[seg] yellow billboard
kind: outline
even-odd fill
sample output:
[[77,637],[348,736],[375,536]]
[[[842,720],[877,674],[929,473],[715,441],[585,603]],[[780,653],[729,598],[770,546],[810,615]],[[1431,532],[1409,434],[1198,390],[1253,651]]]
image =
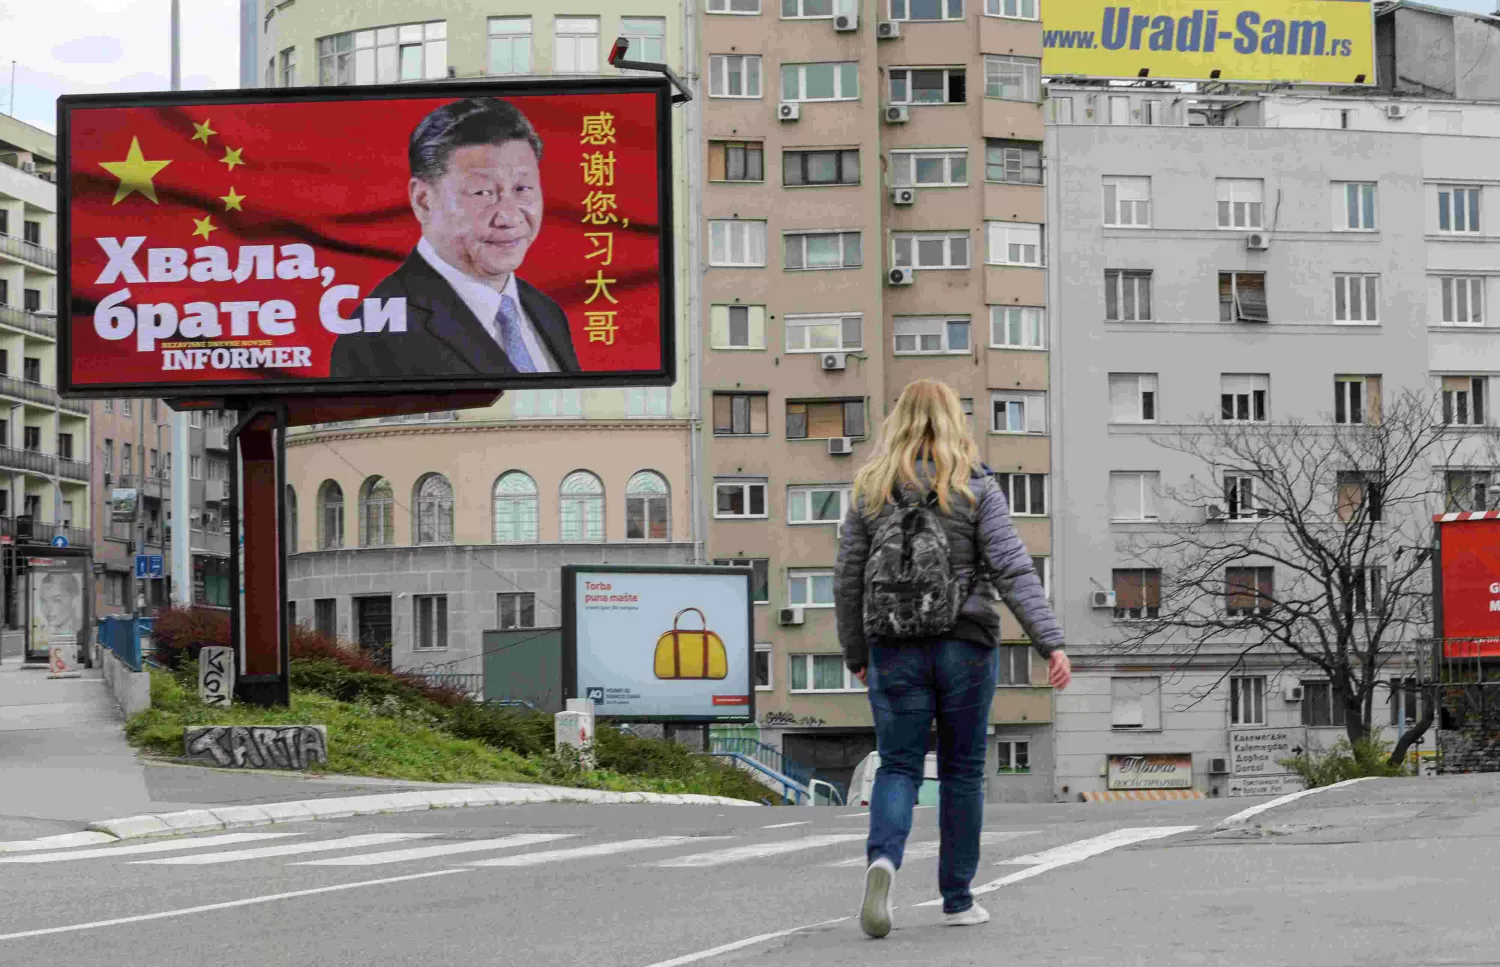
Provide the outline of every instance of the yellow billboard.
[[1055,0],[1043,10],[1043,73],[1052,76],[1272,82],[1349,85],[1374,83],[1373,9],[1369,0],[1226,0],[1216,3],[1199,0],[1139,0],[1127,4],[1088,0]]

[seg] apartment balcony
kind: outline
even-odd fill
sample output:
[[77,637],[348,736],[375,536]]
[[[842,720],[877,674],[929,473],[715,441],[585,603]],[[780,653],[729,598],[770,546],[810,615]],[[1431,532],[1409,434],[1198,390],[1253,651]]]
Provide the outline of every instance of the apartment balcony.
[[91,481],[91,466],[89,462],[61,457],[57,457],[57,475],[62,478],[86,483]]
[[205,481],[204,486],[204,501],[210,503],[222,503],[228,501],[228,480],[223,480],[214,479]]
[[49,339],[56,339],[56,315],[51,313],[40,313],[0,303],[0,323],[24,330]]
[[229,432],[226,428],[214,428],[204,431],[204,445],[206,450],[217,451],[226,451],[230,449],[228,440]]
[[32,450],[7,447],[0,447],[0,469],[17,470],[50,477],[56,475],[58,468],[58,459],[56,455]]
[[14,257],[55,272],[57,267],[57,255],[56,251],[11,235],[0,234],[0,253]]
[[91,411],[89,400],[66,399],[59,396],[55,386],[49,384],[7,376],[0,376],[0,394],[21,399],[38,405],[54,407],[83,416],[88,416]]
[[73,527],[67,524],[42,522],[27,516],[19,517],[0,517],[0,536],[10,537],[19,544],[50,545],[56,537],[63,536],[71,547],[92,547],[92,530]]

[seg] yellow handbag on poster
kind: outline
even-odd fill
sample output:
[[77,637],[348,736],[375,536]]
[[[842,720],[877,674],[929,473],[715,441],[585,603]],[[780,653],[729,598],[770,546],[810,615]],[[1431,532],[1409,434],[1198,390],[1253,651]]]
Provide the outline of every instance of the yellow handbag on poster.
[[[718,635],[707,629],[705,616],[698,608],[685,608],[674,617],[672,630],[660,636],[655,648],[654,667],[656,677],[663,680],[686,679],[726,679],[728,671],[728,657],[723,641]],[[683,630],[678,628],[678,621],[689,612],[697,614],[702,624],[702,630]]]

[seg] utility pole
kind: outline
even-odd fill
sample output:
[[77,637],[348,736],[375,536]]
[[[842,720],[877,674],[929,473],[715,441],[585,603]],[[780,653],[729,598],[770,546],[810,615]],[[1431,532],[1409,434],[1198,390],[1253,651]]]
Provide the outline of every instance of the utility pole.
[[[170,568],[173,604],[191,607],[193,586],[191,578],[191,530],[189,518],[191,511],[189,464],[190,427],[187,413],[173,410],[171,414],[171,517],[174,535],[170,550]],[[171,90],[181,90],[180,47],[180,0],[171,0]]]

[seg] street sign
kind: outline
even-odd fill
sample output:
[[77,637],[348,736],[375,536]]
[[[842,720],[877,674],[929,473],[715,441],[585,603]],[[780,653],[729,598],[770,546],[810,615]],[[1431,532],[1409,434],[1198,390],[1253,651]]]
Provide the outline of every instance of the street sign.
[[1304,726],[1279,728],[1230,729],[1231,773],[1236,778],[1261,777],[1286,774],[1290,771],[1280,763],[1299,756],[1307,747],[1307,731]]
[[69,544],[68,539],[63,535],[56,535],[51,542],[52,546],[60,548],[66,548]]
[[1281,775],[1233,777],[1229,780],[1229,789],[1228,793],[1231,798],[1271,796],[1277,796],[1300,791],[1305,788],[1305,784],[1300,777],[1291,774]]
[[140,578],[161,578],[164,573],[164,563],[162,555],[135,555],[135,577]]

